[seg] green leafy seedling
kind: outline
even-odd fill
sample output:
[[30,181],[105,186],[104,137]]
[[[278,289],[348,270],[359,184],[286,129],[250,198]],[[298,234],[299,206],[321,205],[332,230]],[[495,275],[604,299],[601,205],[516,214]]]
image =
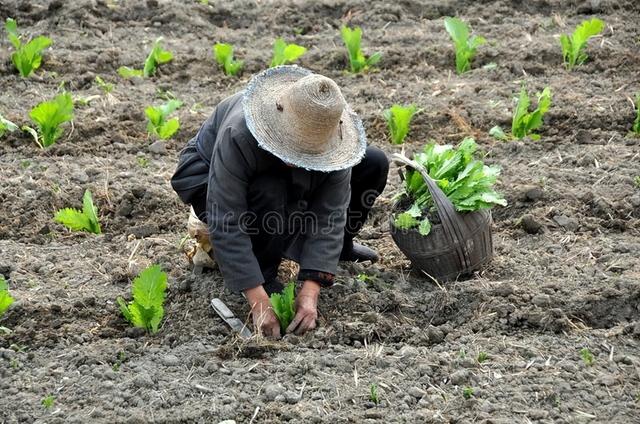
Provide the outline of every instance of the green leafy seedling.
[[41,141],[38,141],[38,136],[35,136],[36,142],[43,148],[53,145],[62,134],[63,130],[61,125],[74,119],[74,106],[72,96],[66,92],[56,96],[53,100],[43,102],[39,104],[30,111],[30,117],[37,127],[37,132]]
[[12,61],[21,76],[26,78],[35,70],[39,68],[42,62],[42,51],[50,46],[53,43],[51,39],[43,36],[39,36],[31,40],[27,43],[23,44],[18,33],[17,24],[15,20],[11,18],[7,18],[5,24],[5,28],[9,39],[15,50],[11,56]]
[[95,76],[95,81],[99,88],[106,94],[108,94],[112,92],[114,88],[114,84],[112,83],[105,82],[100,76]]
[[157,332],[160,324],[164,315],[164,303],[167,285],[167,274],[162,271],[160,265],[152,265],[144,270],[134,279],[132,287],[133,301],[127,305],[122,297],[117,297],[117,302],[124,317],[135,327],[143,328],[153,334]]
[[409,131],[411,121],[414,115],[419,112],[416,106],[412,104],[411,105],[403,106],[395,104],[391,108],[384,111],[383,115],[387,122],[391,140],[393,144],[402,144],[404,141]]
[[579,354],[585,364],[585,365],[590,366],[594,364],[595,360],[594,356],[593,355],[589,349],[585,347],[580,350]]
[[358,73],[367,70],[378,63],[381,58],[381,52],[376,52],[367,58],[361,50],[361,44],[362,30],[359,26],[352,29],[346,26],[341,26],[341,33],[342,39],[347,49],[350,66],[350,71],[353,73]]
[[12,122],[6,119],[0,114],[0,138],[8,132],[12,132],[18,129],[18,126]]
[[478,47],[486,43],[486,39],[479,36],[470,36],[470,30],[466,23],[458,18],[452,17],[447,17],[444,22],[446,31],[449,33],[454,43],[456,54],[456,70],[459,75],[471,69],[471,63],[476,53]]
[[174,99],[169,101],[163,105],[156,107],[150,106],[145,109],[145,113],[148,119],[147,130],[150,135],[154,135],[163,140],[169,139],[179,130],[180,126],[179,118],[177,117],[167,119],[169,115],[182,106],[182,102]]
[[372,282],[374,279],[374,277],[364,273],[359,273],[356,278],[357,280],[365,283]]
[[640,189],[640,176],[636,176],[634,179],[634,183],[636,187],[636,188]]
[[41,401],[42,406],[46,409],[51,409],[53,406],[55,402],[55,398],[53,395],[49,395],[45,397],[44,397]]
[[159,37],[154,43],[144,63],[143,69],[136,69],[125,66],[118,68],[118,74],[124,78],[141,77],[149,77],[154,76],[159,65],[169,62],[173,59],[173,55],[170,51],[162,49],[162,37]]
[[474,389],[471,387],[464,387],[462,390],[462,394],[465,399],[471,399],[474,395]]
[[220,66],[225,74],[233,76],[237,75],[242,69],[244,62],[234,59],[234,49],[232,45],[223,43],[216,43],[213,48],[214,53],[216,61]]
[[279,321],[283,335],[289,325],[293,321],[295,314],[295,282],[291,281],[284,289],[281,293],[273,293],[270,297],[270,301],[274,312]]
[[[635,102],[636,116],[632,128],[632,132],[637,135],[640,136],[640,94],[639,92],[636,96]],[[0,116],[0,120],[1,122],[1,118]],[[1,136],[1,131],[0,134]]]
[[272,67],[293,63],[306,53],[307,49],[304,47],[293,43],[288,45],[282,38],[278,38],[274,43],[273,50],[273,57],[271,62],[270,67]]
[[92,200],[92,195],[90,190],[86,190],[83,197],[83,207],[82,211],[72,208],[65,208],[57,211],[54,217],[55,221],[60,223],[73,231],[84,231],[96,234],[101,234],[101,228],[98,217],[98,212]]
[[379,395],[378,388],[377,384],[373,383],[370,384],[369,393],[369,400],[375,404],[378,405],[380,401]]
[[604,22],[596,18],[584,21],[578,25],[571,36],[564,34],[560,35],[560,43],[562,48],[563,58],[566,68],[571,71],[575,66],[582,65],[588,59],[588,55],[584,51],[589,39],[601,33],[604,28]]
[[513,113],[511,134],[507,134],[498,126],[493,127],[489,132],[494,138],[502,140],[522,139],[528,135],[532,140],[540,140],[540,135],[532,132],[542,126],[543,122],[543,116],[547,113],[550,108],[552,100],[552,96],[550,88],[546,87],[542,92],[537,94],[538,103],[536,108],[533,112],[529,112],[531,102],[525,87],[523,86],[520,93],[518,101]]
[[489,357],[487,353],[482,351],[478,353],[477,359],[478,363],[482,363],[486,361]]
[[0,275],[0,316],[1,318],[4,314],[14,302],[14,298],[10,295],[8,290],[8,286],[4,278],[4,276]]

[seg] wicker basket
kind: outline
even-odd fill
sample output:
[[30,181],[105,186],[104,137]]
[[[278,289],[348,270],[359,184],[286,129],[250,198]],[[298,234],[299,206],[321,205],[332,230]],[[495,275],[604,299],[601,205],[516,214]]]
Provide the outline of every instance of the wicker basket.
[[[409,258],[413,266],[437,281],[449,281],[471,274],[485,264],[490,261],[493,255],[493,248],[491,227],[492,221],[490,209],[466,213],[458,213],[451,202],[442,191],[434,180],[430,178],[425,168],[419,164],[399,154],[393,156],[395,161],[411,167],[420,172],[426,182],[434,202],[441,223],[433,225],[430,232],[427,236],[423,236],[415,229],[404,230],[396,228],[394,224],[393,213],[391,217],[391,234],[393,239],[402,252]],[[399,209],[397,204],[393,211],[394,213]]]

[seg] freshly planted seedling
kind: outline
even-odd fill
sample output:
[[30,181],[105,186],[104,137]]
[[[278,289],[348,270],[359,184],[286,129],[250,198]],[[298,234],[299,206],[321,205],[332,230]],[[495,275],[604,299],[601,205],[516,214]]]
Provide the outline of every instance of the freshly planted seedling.
[[55,398],[53,395],[49,395],[45,397],[44,397],[41,401],[42,406],[46,409],[51,409],[53,406],[55,402]]
[[95,79],[96,83],[101,90],[106,94],[110,94],[113,90],[114,88],[114,84],[106,82],[99,76],[96,76]]
[[173,59],[173,54],[169,51],[163,49],[161,45],[162,37],[159,37],[154,43],[151,50],[144,63],[143,70],[135,69],[125,66],[120,67],[118,70],[118,74],[124,78],[139,77],[149,77],[154,76],[159,65],[169,62]]
[[482,352],[482,351],[478,353],[477,359],[478,363],[482,363],[486,361],[488,359],[488,355],[486,352]]
[[476,53],[478,47],[486,43],[485,38],[478,36],[470,36],[470,30],[466,23],[459,19],[454,17],[447,17],[444,22],[446,31],[449,33],[454,43],[456,54],[456,70],[459,75],[471,69],[471,63]]
[[533,112],[529,112],[529,108],[531,103],[525,87],[523,86],[520,93],[518,101],[513,113],[511,134],[507,134],[498,126],[493,127],[489,132],[494,138],[502,140],[522,139],[528,135],[532,140],[539,140],[541,135],[532,132],[541,127],[543,123],[543,117],[547,112],[551,106],[552,96],[550,88],[546,87],[542,92],[537,94],[538,101],[537,107]]
[[462,394],[465,399],[471,399],[474,395],[474,389],[471,387],[464,387],[462,390]]
[[406,106],[402,106],[396,104],[382,113],[387,122],[391,140],[393,144],[402,144],[409,131],[411,119],[418,111],[417,107],[413,104]]
[[237,75],[241,70],[243,66],[243,61],[236,60],[234,57],[234,49],[232,45],[223,43],[216,43],[213,48],[216,61],[220,66],[225,74],[233,76]]
[[562,49],[563,57],[566,68],[570,70],[576,66],[581,65],[588,59],[588,55],[584,51],[589,39],[601,33],[604,28],[604,22],[594,17],[593,19],[584,21],[578,25],[571,36],[564,34],[560,35],[560,42]]
[[12,132],[18,129],[18,126],[12,122],[6,119],[0,114],[0,137],[1,137],[7,132]]
[[274,43],[273,52],[273,57],[271,62],[270,67],[272,67],[293,63],[306,53],[307,49],[305,47],[295,44],[287,44],[282,38],[278,38]]
[[97,214],[99,213],[93,202],[90,190],[86,190],[83,197],[83,207],[82,211],[72,208],[65,208],[57,211],[53,219],[74,231],[84,231],[96,234],[101,234],[101,228]]
[[127,305],[122,297],[117,297],[117,302],[124,317],[135,327],[143,328],[152,333],[156,333],[164,315],[164,303],[167,285],[167,274],[162,271],[160,265],[152,265],[144,270],[134,279],[132,287],[133,301]]
[[634,183],[636,187],[636,188],[640,189],[640,176],[636,176],[634,179]]
[[[53,100],[42,102],[30,111],[30,117],[37,127],[37,132],[41,141],[35,136],[36,142],[43,148],[53,145],[62,134],[63,130],[61,126],[63,123],[71,121],[74,117],[74,106],[72,96],[66,92],[56,96]],[[33,135],[34,131],[30,131]]]
[[180,127],[179,117],[167,119],[169,115],[182,106],[182,102],[178,100],[171,100],[163,105],[156,107],[150,106],[145,109],[145,113],[148,119],[147,130],[150,135],[154,135],[161,139],[165,140],[170,138],[177,132]]
[[377,384],[373,383],[370,385],[369,396],[369,400],[375,404],[378,405],[380,401],[379,397],[378,388]]
[[361,49],[361,44],[362,30],[359,26],[352,29],[346,26],[342,26],[341,31],[341,35],[344,43],[348,51],[348,55],[350,66],[350,71],[353,73],[357,73],[365,71],[379,62],[381,58],[381,53],[377,52],[366,58]]
[[[635,134],[640,136],[640,93],[637,93],[635,101],[636,117],[634,121],[634,123],[632,127],[632,132]],[[0,119],[1,121],[1,116]],[[1,136],[1,131],[0,134]]]
[[0,274],[0,319],[11,305],[14,301],[13,297],[9,294],[8,290],[8,286],[3,276]]
[[[422,152],[414,155],[414,161],[422,165],[459,212],[468,212],[491,208],[497,205],[506,206],[506,200],[497,192],[493,188],[500,173],[500,167],[483,165],[483,162],[474,158],[478,146],[472,138],[465,138],[456,149],[450,145],[438,145],[434,143],[428,144]],[[429,234],[431,227],[429,216],[435,214],[435,207],[430,193],[420,173],[412,169],[408,169],[405,174],[404,191],[401,195],[400,201],[412,205],[404,212],[396,214],[394,223],[397,228],[402,229],[417,228],[420,234],[425,235]]]
[[289,325],[293,321],[295,314],[295,284],[292,280],[284,289],[281,293],[273,293],[270,297],[270,301],[274,312],[279,321],[283,335]]
[[590,366],[594,364],[595,360],[593,355],[589,349],[587,348],[582,348],[579,353],[585,365]]
[[5,24],[5,28],[9,39],[15,50],[11,56],[12,61],[21,76],[26,78],[35,70],[39,68],[42,62],[42,51],[52,44],[52,39],[43,36],[39,36],[31,40],[27,43],[23,44],[18,33],[16,20],[7,17]]

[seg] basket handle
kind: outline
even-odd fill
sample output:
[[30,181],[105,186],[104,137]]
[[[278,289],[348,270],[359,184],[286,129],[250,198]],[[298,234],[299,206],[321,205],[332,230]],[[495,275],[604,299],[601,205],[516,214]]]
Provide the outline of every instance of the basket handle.
[[433,179],[429,175],[427,170],[419,163],[401,154],[394,153],[391,158],[396,162],[412,168],[420,173],[423,178],[432,197],[445,234],[454,245],[461,264],[466,268],[471,266],[471,261],[464,241],[472,236],[472,233],[465,222],[460,213],[457,212],[453,204],[444,193]]

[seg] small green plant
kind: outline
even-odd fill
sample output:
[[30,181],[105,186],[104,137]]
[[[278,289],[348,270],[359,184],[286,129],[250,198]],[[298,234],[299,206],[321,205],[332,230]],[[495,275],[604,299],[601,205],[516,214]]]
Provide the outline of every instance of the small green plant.
[[486,43],[485,38],[478,36],[470,36],[470,30],[466,23],[459,19],[454,17],[447,17],[444,22],[446,31],[449,33],[454,43],[456,54],[456,70],[459,75],[471,69],[471,63],[476,53],[478,47]]
[[293,43],[289,44],[286,43],[282,37],[275,40],[273,48],[273,56],[270,67],[273,67],[293,63],[306,53],[307,49],[304,47]]
[[[421,152],[414,155],[414,161],[422,165],[459,212],[468,212],[491,208],[497,205],[506,206],[506,200],[493,189],[500,172],[500,168],[495,166],[485,166],[482,161],[475,159],[478,144],[471,138],[465,138],[456,148],[451,145],[440,145],[430,142]],[[408,169],[405,174],[404,190],[399,199],[400,203],[410,205],[406,211],[396,214],[394,223],[397,228],[405,230],[413,228],[417,228],[420,234],[425,235],[429,234],[431,227],[430,217],[435,213],[435,205],[421,174],[417,170]]]
[[378,405],[380,401],[379,396],[378,388],[377,384],[373,383],[371,383],[369,389],[369,400],[375,404]]
[[42,406],[46,409],[51,409],[53,406],[55,402],[55,398],[53,395],[49,395],[45,397],[44,397],[41,401]]
[[117,302],[123,315],[133,326],[145,329],[153,334],[157,332],[161,321],[164,315],[164,303],[167,285],[167,274],[162,271],[160,265],[152,265],[144,270],[134,279],[132,287],[133,301],[127,305],[122,297],[117,297]]
[[[38,131],[33,130],[29,131],[34,137],[37,143],[41,148],[45,148],[54,144],[58,138],[62,135],[63,129],[61,125],[74,119],[74,106],[72,96],[66,92],[56,96],[53,100],[43,102],[39,104],[30,111],[30,118],[36,125]],[[25,130],[30,127],[23,127]]]
[[582,348],[579,352],[580,356],[585,364],[585,365],[590,366],[594,364],[595,360],[594,356],[593,355],[589,349],[585,347],[586,348]]
[[216,43],[213,48],[215,58],[217,62],[220,66],[225,74],[233,76],[237,75],[242,69],[244,62],[234,59],[234,49],[232,45],[223,43]]
[[135,69],[125,66],[120,67],[118,70],[119,75],[125,78],[138,77],[149,77],[154,76],[159,65],[169,62],[173,59],[173,55],[170,51],[162,49],[162,37],[159,37],[154,43],[150,52],[145,60],[143,69]]
[[387,122],[387,123],[392,144],[402,144],[404,141],[409,131],[411,121],[413,117],[418,111],[417,107],[413,104],[405,106],[394,104],[391,108],[384,111],[383,115]]
[[566,68],[571,71],[575,66],[582,65],[588,59],[588,55],[584,51],[589,39],[601,33],[604,28],[604,22],[594,17],[593,19],[584,21],[578,25],[571,36],[564,34],[560,35],[560,43],[562,48],[563,58]]
[[489,357],[487,353],[482,351],[480,351],[477,356],[477,359],[478,363],[482,363],[486,361]]
[[636,188],[640,189],[640,176],[636,176],[634,179],[634,183],[636,187]]
[[281,293],[273,293],[270,297],[270,301],[274,312],[279,321],[283,335],[289,325],[293,321],[295,314],[295,282],[291,281],[284,289]]
[[362,30],[359,26],[352,29],[346,26],[341,26],[341,33],[342,39],[347,49],[350,66],[350,71],[353,73],[357,73],[368,70],[371,67],[377,64],[381,58],[381,53],[377,52],[366,58],[361,49],[361,44]]
[[82,211],[72,208],[65,208],[57,211],[54,217],[54,220],[62,224],[68,228],[75,231],[84,231],[96,234],[101,234],[101,228],[97,214],[99,213],[93,202],[90,190],[86,190],[83,197],[83,207]]
[[0,114],[0,137],[1,137],[7,132],[12,132],[18,129],[18,126],[12,122],[6,119]]
[[372,282],[374,279],[375,278],[365,273],[361,273],[357,275],[356,279],[359,281],[367,283]]
[[467,387],[469,386],[462,388],[462,396],[466,399],[471,399],[474,395],[474,389],[471,387]]
[[5,28],[9,39],[15,50],[11,56],[12,61],[21,76],[26,78],[35,70],[39,68],[42,62],[42,51],[50,46],[53,43],[51,39],[43,36],[39,36],[31,40],[27,43],[23,44],[18,34],[17,24],[15,20],[11,18],[7,18],[5,24]]
[[538,102],[537,107],[533,112],[529,112],[529,108],[531,103],[525,87],[523,86],[520,93],[518,101],[513,113],[511,134],[507,134],[498,126],[493,127],[489,132],[494,138],[502,140],[522,139],[528,135],[532,140],[540,140],[540,135],[532,132],[541,127],[543,123],[543,117],[548,111],[551,105],[552,99],[551,89],[547,86],[541,93],[537,93]]
[[[639,92],[636,96],[635,102],[636,116],[632,128],[632,132],[637,135],[640,136],[640,94]],[[1,131],[0,134],[1,136]]]
[[14,301],[13,297],[9,294],[8,290],[8,286],[4,278],[4,276],[0,275],[0,316],[1,318],[9,308]]
[[148,119],[147,130],[150,135],[154,135],[163,140],[169,139],[179,130],[180,126],[179,118],[177,117],[167,119],[169,115],[182,106],[182,102],[174,99],[169,101],[163,105],[156,107],[150,106],[145,109],[145,114]]
[[105,82],[100,76],[95,76],[95,81],[100,89],[106,94],[108,94],[112,92],[114,88],[114,84],[112,83]]
[[112,366],[112,370],[116,372],[120,370],[121,365],[125,362],[126,358],[126,355],[124,351],[120,351],[118,354],[117,359],[113,365]]
[[143,156],[139,156],[136,160],[138,164],[141,168],[147,168],[149,164],[149,159]]

